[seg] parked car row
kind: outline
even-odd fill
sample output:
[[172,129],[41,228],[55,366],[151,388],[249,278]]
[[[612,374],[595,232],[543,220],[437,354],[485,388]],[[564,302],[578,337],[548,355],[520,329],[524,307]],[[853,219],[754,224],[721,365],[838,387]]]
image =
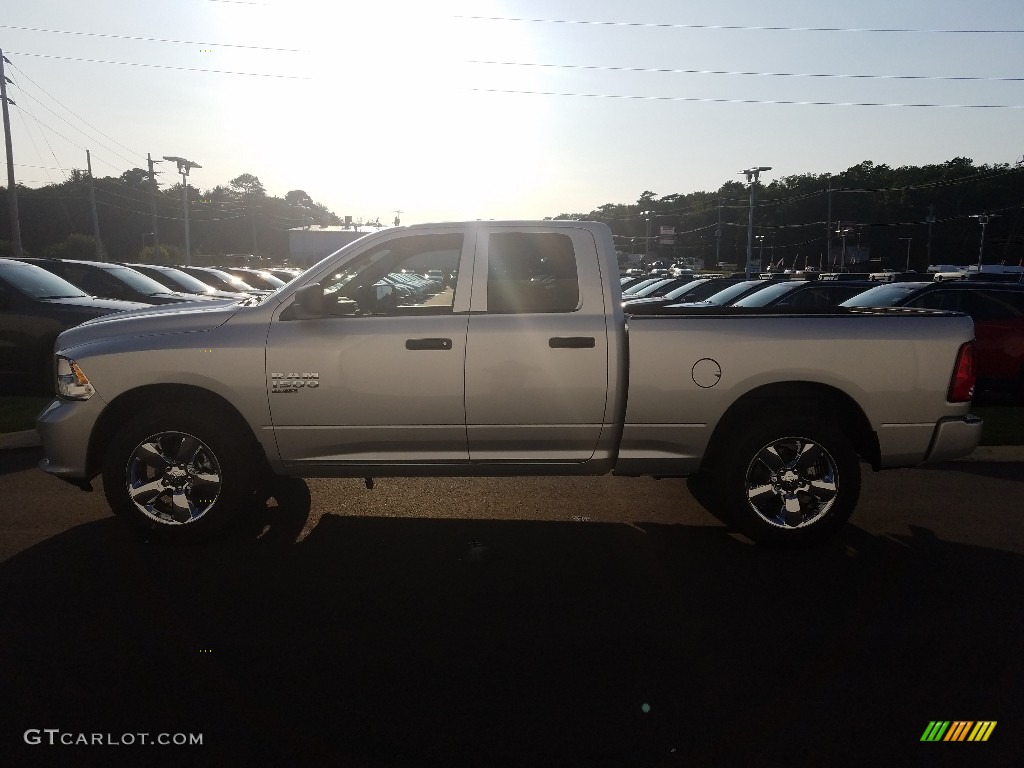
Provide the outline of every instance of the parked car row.
[[0,258],[0,393],[53,393],[52,353],[56,337],[64,330],[102,315],[134,309],[145,309],[152,304],[92,296],[68,281],[35,264]]
[[[297,271],[273,271],[239,268],[179,267],[28,258],[20,260],[0,259],[0,391],[52,392],[50,357],[54,340],[62,330],[105,314],[165,304],[201,301],[234,301],[241,297],[269,294],[297,275]],[[623,309],[632,313],[743,310],[841,311],[861,307],[904,307],[962,312],[974,318],[977,343],[975,359],[979,389],[1008,390],[1024,400],[1024,284],[976,280],[883,282],[855,279],[797,279],[789,275],[774,275],[755,280],[732,277],[692,275],[674,278],[643,275],[622,278]],[[399,303],[422,304],[445,289],[451,277],[436,270],[432,273],[392,272],[381,278],[377,287],[391,292]]]
[[163,305],[196,302],[229,302],[253,295],[266,295],[301,273],[298,269],[277,271],[234,268],[178,267],[26,257],[22,259],[0,259],[0,393],[51,393],[53,388],[52,353],[54,341],[61,331],[102,315]]
[[1024,402],[1024,284],[1000,279],[986,281],[975,279],[912,281],[904,279],[898,281],[865,279],[866,275],[843,274],[810,280],[788,275],[769,275],[756,280],[727,277],[666,278],[643,275],[622,278],[624,310],[633,313],[670,312],[787,310],[803,312],[838,311],[863,307],[903,307],[950,311],[970,315],[974,321],[976,338],[975,361],[978,391],[1008,391]]

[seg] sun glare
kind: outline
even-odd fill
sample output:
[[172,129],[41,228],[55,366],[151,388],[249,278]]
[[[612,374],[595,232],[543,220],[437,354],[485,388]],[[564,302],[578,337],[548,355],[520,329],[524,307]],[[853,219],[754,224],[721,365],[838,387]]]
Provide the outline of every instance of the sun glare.
[[283,9],[264,16],[275,24],[294,25],[294,11],[302,10],[302,32],[288,34],[294,47],[302,48],[301,65],[292,68],[313,80],[231,84],[226,112],[263,117],[244,121],[232,151],[253,159],[246,161],[272,192],[278,193],[260,170],[287,155],[293,165],[290,185],[301,186],[338,213],[387,219],[393,209],[402,208],[409,222],[440,218],[472,218],[495,215],[492,210],[521,211],[534,186],[543,185],[544,162],[540,143],[547,102],[540,98],[481,93],[473,88],[528,88],[529,72],[505,72],[469,64],[470,60],[499,56],[528,59],[532,56],[526,29],[507,24],[473,22],[456,17],[461,13],[501,15],[499,3],[459,3],[377,2],[359,8],[327,1],[298,3],[286,20]]

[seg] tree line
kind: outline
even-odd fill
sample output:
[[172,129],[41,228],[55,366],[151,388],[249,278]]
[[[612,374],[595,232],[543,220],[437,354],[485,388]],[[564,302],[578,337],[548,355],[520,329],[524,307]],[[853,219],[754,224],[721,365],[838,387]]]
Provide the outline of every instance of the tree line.
[[[340,218],[301,189],[291,190],[282,198],[269,195],[257,176],[245,172],[227,183],[204,191],[188,184],[190,245],[193,255],[220,256],[231,253],[257,254],[279,261],[288,256],[288,229],[309,225],[339,225]],[[144,255],[144,260],[177,263],[184,260],[184,224],[181,182],[153,193],[147,170],[135,167],[117,176],[93,179],[98,215],[100,239],[104,258],[113,261],[134,261]],[[71,170],[65,181],[36,188],[18,186],[19,220],[24,252],[28,255],[94,259],[96,254],[88,175],[79,169]],[[13,253],[9,215],[0,216],[0,256]],[[162,254],[156,259],[153,254],[154,234],[152,205],[156,201],[156,233]],[[1,196],[6,211],[8,189],[3,188]]]
[[[930,264],[977,264],[980,251],[985,263],[1024,264],[1024,166],[1017,164],[975,165],[971,159],[959,157],[940,164],[896,167],[865,161],[836,174],[804,174],[779,177],[768,182],[763,176],[755,191],[753,255],[755,263],[762,254],[764,265],[831,267],[840,261],[844,240],[848,254],[868,257],[872,268],[906,269],[909,254],[910,268],[921,272]],[[719,262],[744,265],[746,257],[750,189],[743,181],[727,181],[717,191],[659,196],[646,190],[634,204],[608,203],[586,213],[564,213],[553,218],[599,220],[611,227],[619,252],[641,255],[649,232],[651,239],[650,253],[667,260],[703,262],[708,268]],[[662,242],[661,227],[675,228],[672,244]],[[988,216],[981,249],[981,215]]]
[[[982,250],[984,263],[1024,263],[1024,165],[976,164],[970,159],[959,157],[940,164],[896,167],[865,161],[836,174],[802,174],[762,180],[755,190],[754,258],[788,267],[835,265],[844,244],[849,252],[871,257],[872,267],[902,269],[908,263],[920,272],[930,264],[974,264]],[[745,261],[750,189],[740,180],[726,182],[717,190],[663,195],[646,190],[635,203],[607,203],[587,213],[563,213],[551,218],[599,220],[611,226],[620,253],[644,254],[649,233],[652,253],[669,260],[742,265]],[[188,185],[191,253],[197,254],[253,253],[280,261],[288,256],[288,229],[312,224],[340,225],[339,217],[298,188],[279,198],[268,194],[256,175],[244,173],[226,183],[204,191]],[[32,255],[95,257],[88,177],[82,170],[72,170],[65,181],[36,188],[18,187],[21,232],[25,250]],[[102,249],[107,259],[132,261],[144,253],[153,261],[152,191],[146,170],[134,167],[118,176],[94,179]],[[184,246],[181,182],[155,193],[157,226],[163,261],[180,261]],[[0,216],[0,255],[11,253],[9,216]],[[676,232],[670,243],[659,237],[662,226]],[[979,216],[988,216],[983,247]],[[0,188],[5,208],[8,190]]]

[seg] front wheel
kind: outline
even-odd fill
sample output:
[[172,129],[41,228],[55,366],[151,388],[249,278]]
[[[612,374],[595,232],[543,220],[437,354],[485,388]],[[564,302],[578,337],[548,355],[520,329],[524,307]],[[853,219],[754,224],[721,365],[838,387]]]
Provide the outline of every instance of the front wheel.
[[722,504],[723,510],[740,529],[755,541],[779,546],[806,546],[820,542],[836,533],[852,514],[860,491],[860,468],[856,454],[848,439],[830,423],[795,415],[774,417],[750,426],[724,449],[713,470],[714,490]]
[[128,520],[135,528],[148,537],[174,542],[199,540],[222,528],[252,496],[252,450],[247,450],[233,434],[237,429],[217,414],[191,411],[183,405],[176,408],[165,407],[151,413],[141,414],[125,424],[113,439],[107,452],[103,475],[105,495],[114,513]]

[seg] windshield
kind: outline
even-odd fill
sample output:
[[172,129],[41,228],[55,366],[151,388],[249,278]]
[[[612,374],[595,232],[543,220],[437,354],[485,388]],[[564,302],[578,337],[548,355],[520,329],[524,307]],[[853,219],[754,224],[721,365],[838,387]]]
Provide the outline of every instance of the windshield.
[[665,278],[648,278],[624,289],[623,288],[623,293],[631,295],[635,297],[638,291],[641,290],[649,285],[659,282]]
[[807,283],[802,282],[781,282],[769,286],[758,291],[735,302],[732,306],[743,307],[764,307],[775,299],[781,297],[797,288],[799,286]]
[[919,290],[920,284],[906,283],[880,286],[870,289],[843,302],[838,306],[845,307],[886,307],[897,306],[901,301]]
[[158,270],[159,275],[174,287],[187,292],[203,294],[208,293],[211,287],[195,277],[177,269],[170,268]]
[[39,267],[28,264],[12,263],[3,263],[0,274],[6,281],[23,294],[34,299],[72,297],[88,297],[85,293],[69,282]]
[[169,293],[169,289],[152,278],[145,275],[133,269],[125,267],[104,267],[103,269],[111,274],[119,280],[134,289],[146,295]]
[[651,283],[638,291],[631,291],[630,295],[635,298],[642,298],[650,296],[670,282],[672,281],[664,278]]
[[705,301],[716,306],[723,306],[751,289],[760,285],[766,285],[766,281],[757,280],[755,281],[744,281],[731,286],[709,296]]

